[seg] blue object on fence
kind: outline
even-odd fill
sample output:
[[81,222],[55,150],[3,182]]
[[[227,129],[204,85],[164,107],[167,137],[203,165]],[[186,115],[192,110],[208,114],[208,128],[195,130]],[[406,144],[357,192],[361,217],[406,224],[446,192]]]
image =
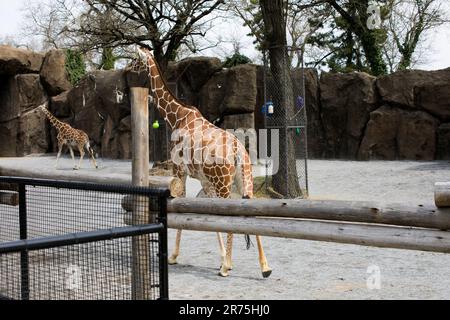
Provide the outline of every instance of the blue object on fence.
[[274,106],[273,102],[269,100],[263,105],[262,109],[262,113],[266,116],[272,116],[274,113]]
[[297,107],[298,109],[302,109],[305,105],[305,101],[303,97],[299,96],[297,98]]

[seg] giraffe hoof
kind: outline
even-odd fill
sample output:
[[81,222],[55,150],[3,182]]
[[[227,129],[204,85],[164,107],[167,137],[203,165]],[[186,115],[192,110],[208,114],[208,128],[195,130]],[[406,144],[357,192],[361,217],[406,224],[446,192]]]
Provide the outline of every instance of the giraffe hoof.
[[229,273],[227,272],[220,271],[219,274],[221,277],[225,278],[229,277]]
[[171,265],[176,265],[178,264],[177,259],[178,258],[170,257],[168,260],[168,264]]
[[271,275],[272,274],[272,270],[270,269],[267,270],[262,272],[263,278],[269,278]]
[[232,269],[228,268],[227,268],[223,266],[222,266],[220,271],[219,274],[220,276],[225,278],[228,277],[229,277],[229,271]]
[[73,170],[76,171],[80,170],[80,168],[78,167],[74,167]]

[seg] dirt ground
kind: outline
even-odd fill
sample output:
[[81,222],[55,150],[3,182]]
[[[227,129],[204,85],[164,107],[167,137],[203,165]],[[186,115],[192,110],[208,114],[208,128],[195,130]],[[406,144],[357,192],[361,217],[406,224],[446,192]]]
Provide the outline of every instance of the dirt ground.
[[[220,262],[216,235],[210,233],[184,232],[181,247],[180,265],[170,266],[170,299],[265,299],[269,300],[286,299],[450,299],[450,255],[404,250],[373,248],[351,245],[273,238],[264,238],[266,252],[269,263],[274,271],[270,279],[262,279],[259,269],[256,247],[246,251],[244,237],[236,236],[233,255],[234,261],[234,269],[229,278],[224,279],[217,276]],[[309,165],[310,193],[311,199],[361,200],[385,202],[405,202],[412,205],[425,204],[433,204],[433,191],[434,181],[450,181],[450,162],[359,162],[337,161],[311,161]],[[374,265],[380,272],[380,289],[368,290],[367,281],[373,274],[368,273]],[[197,182],[190,181],[188,196],[197,194],[199,186]],[[173,247],[175,231],[171,230],[169,240],[169,248]]]

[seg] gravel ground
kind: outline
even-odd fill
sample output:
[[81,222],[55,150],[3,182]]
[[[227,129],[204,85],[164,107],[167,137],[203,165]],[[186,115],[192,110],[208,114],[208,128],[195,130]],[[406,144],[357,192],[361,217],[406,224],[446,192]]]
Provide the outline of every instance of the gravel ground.
[[[233,253],[234,269],[228,279],[218,277],[220,261],[216,234],[184,231],[178,265],[170,267],[170,294],[172,299],[398,299],[450,299],[450,255],[402,250],[372,248],[352,245],[273,238],[264,238],[267,259],[274,271],[270,279],[261,279],[256,248],[246,251],[244,236],[236,236]],[[384,202],[401,202],[413,205],[433,205],[433,184],[438,181],[450,181],[450,162],[358,162],[336,161],[309,161],[311,199],[361,200]],[[1,159],[0,165],[7,167],[29,168],[33,171],[60,175],[67,179],[75,179],[80,175],[103,175],[109,179],[120,181],[128,179],[130,174],[130,162],[99,160],[100,170],[88,168],[78,172],[71,170],[71,159],[62,158],[61,169],[56,172],[53,167],[55,157],[47,158]],[[371,265],[380,269],[381,287],[378,291],[367,289],[368,269]],[[188,196],[195,197],[201,186],[197,181],[188,180]],[[173,248],[175,230],[170,230],[169,247]]]
[[[256,248],[246,251],[243,236],[236,236],[233,255],[234,269],[228,279],[217,277],[220,262],[216,234],[185,231],[183,235],[179,265],[170,267],[170,291],[171,299],[266,299],[270,300],[283,299],[450,299],[450,255],[404,250],[373,248],[351,245],[273,238],[264,238],[266,254],[269,262],[274,271],[270,279],[261,279]],[[385,202],[405,202],[412,205],[433,204],[433,191],[434,181],[450,181],[450,162],[359,162],[337,161],[310,161],[310,194],[312,199],[358,200]],[[371,274],[367,271],[372,265],[380,269],[381,289],[368,290],[367,281]],[[188,194],[192,196],[198,192],[199,184],[190,180]],[[169,248],[173,247],[175,231],[170,231]]]

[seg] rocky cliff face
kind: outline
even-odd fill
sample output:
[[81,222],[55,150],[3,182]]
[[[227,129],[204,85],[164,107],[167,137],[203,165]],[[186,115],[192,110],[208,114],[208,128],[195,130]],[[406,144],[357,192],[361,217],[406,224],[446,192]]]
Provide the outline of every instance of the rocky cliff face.
[[[308,144],[310,157],[368,160],[412,159],[417,160],[450,159],[450,69],[435,71],[405,71],[378,78],[363,73],[333,74],[324,73],[319,77],[316,70],[304,69],[308,121]],[[0,157],[17,156],[55,151],[56,134],[41,113],[34,109],[48,100],[52,112],[59,118],[88,133],[97,152],[104,157],[124,159],[131,159],[131,124],[129,100],[124,70],[91,72],[74,88],[69,84],[65,70],[65,56],[63,51],[51,51],[44,55],[0,45]],[[260,110],[264,102],[263,68],[255,65],[244,65],[229,69],[223,69],[219,60],[215,58],[200,57],[187,59],[169,66],[165,76],[169,85],[177,96],[186,103],[197,107],[208,120],[218,122],[224,129],[263,128],[263,119]],[[152,109],[150,122],[159,121],[162,127],[151,131],[151,158],[158,160],[164,159],[167,153],[168,133],[165,129],[163,119]],[[300,69],[293,73],[294,84],[300,84],[304,76]]]

